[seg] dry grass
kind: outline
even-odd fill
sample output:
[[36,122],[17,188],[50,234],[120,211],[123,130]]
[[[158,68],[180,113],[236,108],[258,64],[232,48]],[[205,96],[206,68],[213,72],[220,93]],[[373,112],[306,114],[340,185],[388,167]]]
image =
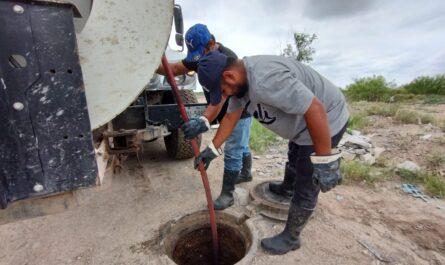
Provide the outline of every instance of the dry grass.
[[396,115],[396,114],[399,109],[399,105],[395,104],[379,103],[378,104],[374,104],[369,107],[366,111],[368,115],[375,115],[387,117],[392,117]]

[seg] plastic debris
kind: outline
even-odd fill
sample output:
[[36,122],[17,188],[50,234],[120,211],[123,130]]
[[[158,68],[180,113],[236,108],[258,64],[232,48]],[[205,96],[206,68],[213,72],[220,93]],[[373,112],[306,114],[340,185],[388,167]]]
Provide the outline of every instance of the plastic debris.
[[422,191],[418,190],[416,186],[411,184],[405,183],[403,185],[402,183],[403,190],[407,193],[412,195],[413,197],[422,199],[424,201],[428,203],[432,202],[431,201],[431,198],[423,193]]

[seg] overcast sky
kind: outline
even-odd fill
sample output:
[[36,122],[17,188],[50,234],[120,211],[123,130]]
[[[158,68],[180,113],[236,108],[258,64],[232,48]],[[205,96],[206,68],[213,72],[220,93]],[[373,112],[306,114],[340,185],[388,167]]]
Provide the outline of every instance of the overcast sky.
[[175,0],[183,9],[185,30],[196,23],[206,24],[217,40],[233,50],[241,57],[262,54],[279,54],[287,42],[292,42],[292,32],[316,33],[318,37],[314,45],[316,52],[311,66],[339,86],[344,86],[350,83],[354,78],[375,75],[382,75],[400,85],[408,82],[420,75],[433,75],[445,72],[445,0],[291,0],[258,0],[254,1],[240,0],[209,1],[199,0]]

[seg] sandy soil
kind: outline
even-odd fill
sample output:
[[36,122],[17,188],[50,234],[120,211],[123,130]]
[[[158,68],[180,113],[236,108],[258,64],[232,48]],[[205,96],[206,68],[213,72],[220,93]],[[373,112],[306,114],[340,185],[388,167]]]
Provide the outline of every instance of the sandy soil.
[[[20,221],[0,226],[0,264],[164,264],[170,263],[159,243],[162,236],[158,232],[164,224],[187,213],[205,208],[206,203],[199,174],[192,169],[192,160],[172,161],[167,158],[162,141],[146,144],[142,157],[143,165],[139,168],[134,157],[127,160],[121,173],[107,176],[108,185],[101,190],[93,193],[87,202],[75,209],[58,214]],[[282,256],[270,256],[259,248],[252,264],[379,264],[385,264],[358,242],[364,242],[378,253],[380,259],[392,264],[445,264],[445,203],[441,199],[429,204],[404,194],[398,182],[385,182],[372,188],[362,185],[339,186],[334,190],[320,196],[317,213],[307,226],[302,235],[303,245],[301,249]],[[271,148],[267,154],[256,156],[254,163],[254,182],[239,185],[240,189],[249,190],[257,183],[267,179],[281,179],[285,158],[286,145],[282,143]],[[260,238],[273,235],[281,231],[284,224],[257,215],[252,217]],[[222,179],[222,159],[217,159],[208,171],[214,197],[218,196]],[[390,138],[391,154],[400,160],[405,159],[406,152],[397,152],[398,148],[407,148],[396,139],[406,139],[399,135]],[[383,136],[378,136],[381,126],[375,126],[375,142],[384,145]],[[428,142],[427,147],[419,147],[420,156],[428,151],[428,147],[443,148]],[[406,127],[395,127],[391,133],[402,133]],[[232,210],[247,211],[237,203]],[[204,139],[204,144],[209,141],[213,133],[208,133]]]

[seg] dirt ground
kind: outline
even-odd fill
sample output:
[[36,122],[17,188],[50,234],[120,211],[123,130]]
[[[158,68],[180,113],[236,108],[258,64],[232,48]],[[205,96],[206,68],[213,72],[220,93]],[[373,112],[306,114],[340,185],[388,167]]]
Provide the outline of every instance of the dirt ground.
[[[128,158],[121,173],[113,175],[109,172],[104,187],[92,193],[88,200],[78,207],[59,214],[18,221],[0,226],[0,264],[46,264],[170,264],[160,245],[159,230],[164,224],[183,215],[207,207],[199,173],[192,169],[192,160],[176,161],[168,159],[163,144],[161,140],[144,145],[142,169],[138,167],[135,158]],[[402,191],[400,181],[378,183],[374,188],[364,185],[343,185],[325,194],[321,194],[316,214],[302,233],[302,248],[282,256],[271,256],[258,248],[252,264],[371,264],[445,264],[445,204],[443,200],[434,200],[431,204],[409,196]],[[419,133],[424,133],[425,128],[419,125],[400,125],[388,128],[388,121],[380,119],[370,132],[376,145],[388,145],[389,153],[396,162],[409,158],[421,157],[432,148],[443,151],[444,147],[429,141],[416,144],[414,156],[408,155],[408,147],[403,142],[417,140]],[[270,179],[281,179],[286,155],[286,144],[282,141],[263,155],[256,155],[254,161],[254,182],[238,185],[239,190],[247,191],[257,183]],[[252,219],[259,232],[259,238],[274,235],[282,230],[284,224],[255,214]],[[213,197],[218,196],[221,185],[223,160],[217,158],[208,171]],[[246,207],[240,206],[238,198],[232,210],[244,212]],[[207,144],[214,132],[205,134],[203,145]],[[359,243],[369,246],[379,259]],[[433,133],[440,135],[439,131],[433,128]]]

